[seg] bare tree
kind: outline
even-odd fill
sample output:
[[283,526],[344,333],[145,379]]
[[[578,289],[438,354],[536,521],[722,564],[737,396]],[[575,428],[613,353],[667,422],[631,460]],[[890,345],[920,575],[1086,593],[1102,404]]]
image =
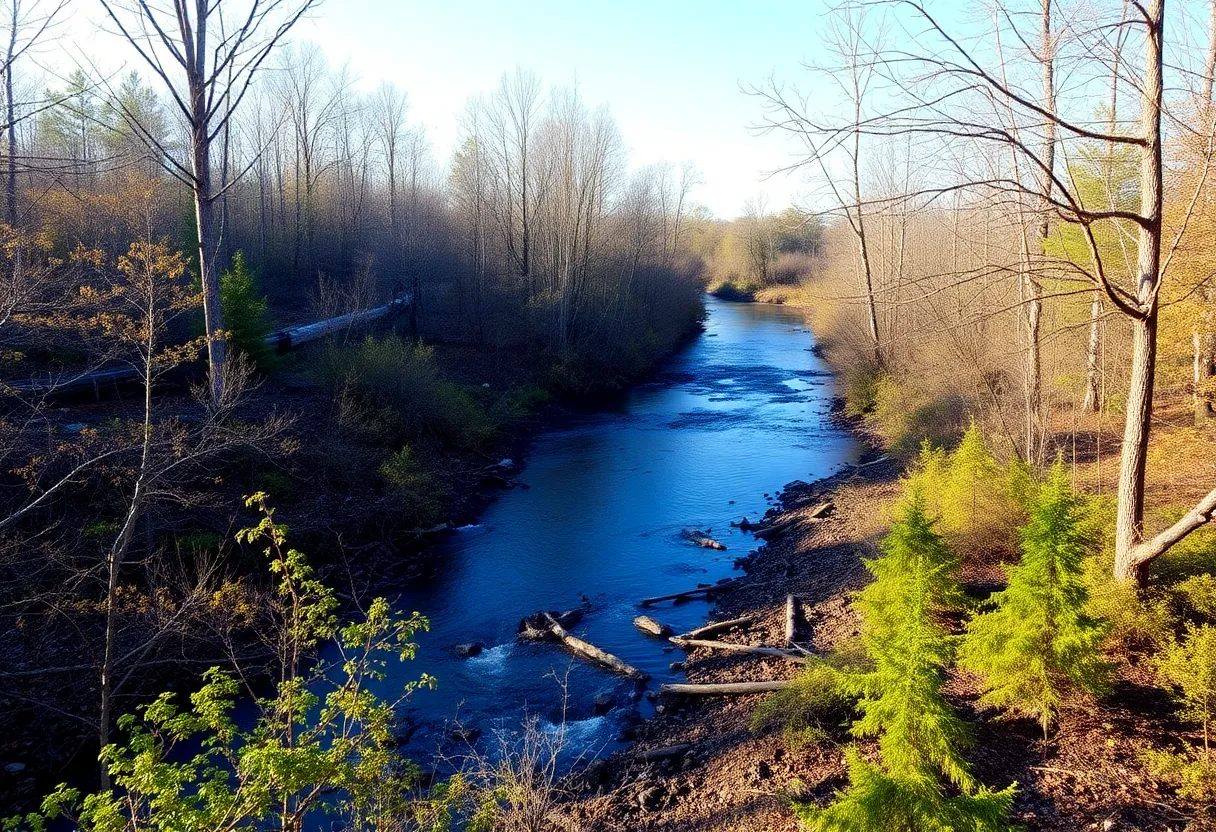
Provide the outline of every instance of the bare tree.
[[216,403],[223,399],[225,347],[219,289],[219,258],[225,229],[216,225],[215,205],[232,183],[213,181],[212,145],[226,129],[268,56],[317,0],[248,0],[242,4],[229,0],[174,0],[171,5],[156,5],[138,0],[98,0],[112,23],[164,85],[189,127],[189,160],[179,160],[134,113],[123,111],[169,173],[184,183],[193,193],[199,244],[198,263],[202,286],[211,396]]

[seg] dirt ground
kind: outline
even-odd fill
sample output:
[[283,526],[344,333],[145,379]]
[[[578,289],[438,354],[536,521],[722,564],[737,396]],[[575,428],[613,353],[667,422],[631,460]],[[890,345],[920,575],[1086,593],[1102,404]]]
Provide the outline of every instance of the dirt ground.
[[[850,739],[844,726],[817,744],[801,747],[788,743],[779,729],[755,733],[749,724],[762,695],[721,697],[664,697],[632,747],[590,767],[578,779],[577,796],[562,809],[564,826],[589,832],[657,831],[704,832],[794,832],[799,826],[789,806],[789,795],[824,804],[847,783],[843,751]],[[970,756],[980,781],[997,788],[1018,783],[1013,821],[1027,829],[1055,832],[1133,830],[1187,832],[1216,829],[1208,808],[1181,801],[1168,787],[1155,782],[1140,763],[1144,748],[1166,746],[1175,735],[1190,730],[1173,719],[1174,707],[1152,681],[1144,655],[1119,655],[1114,693],[1107,700],[1072,703],[1046,745],[1036,724],[1026,720],[998,721],[975,709],[975,681],[959,674],[949,678],[946,693],[960,713],[974,724],[977,743]],[[886,526],[886,509],[899,493],[900,465],[890,459],[850,470],[814,484],[797,483],[785,488],[772,520],[802,519],[790,532],[760,547],[744,564],[746,574],[719,598],[713,621],[758,614],[756,624],[715,638],[746,644],[784,645],[786,595],[792,592],[802,605],[797,639],[815,651],[829,651],[838,640],[857,634],[858,622],[850,607],[850,595],[869,579],[861,559],[873,555]],[[687,655],[686,676],[694,683],[776,680],[794,676],[798,665],[780,659],[713,652],[698,648]],[[652,763],[643,759],[648,751],[683,744],[691,746],[680,755]],[[835,511],[818,522],[808,521],[813,506],[830,499]],[[662,621],[661,607],[649,613]]]

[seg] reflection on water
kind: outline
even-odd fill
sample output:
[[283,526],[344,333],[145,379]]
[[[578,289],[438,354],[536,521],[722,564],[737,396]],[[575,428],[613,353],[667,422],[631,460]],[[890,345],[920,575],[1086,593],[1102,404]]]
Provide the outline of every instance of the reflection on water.
[[[418,659],[402,667],[412,677],[424,670],[439,678],[438,690],[417,692],[409,704],[410,715],[421,722],[413,746],[442,740],[441,723],[459,712],[462,724],[490,732],[496,726],[517,724],[526,708],[551,726],[561,721],[564,688],[568,698],[567,739],[576,752],[612,741],[632,704],[633,684],[570,658],[557,644],[516,642],[518,620],[540,609],[569,609],[588,602],[588,612],[574,632],[654,676],[652,686],[677,676],[668,667],[683,655],[632,628],[639,598],[684,590],[731,575],[734,561],[755,546],[750,536],[729,527],[729,520],[763,514],[767,497],[791,480],[823,477],[856,456],[850,437],[826,421],[832,383],[797,310],[765,305],[730,304],[710,299],[707,331],[675,359],[657,381],[635,388],[618,411],[588,416],[536,439],[521,477],[531,488],[505,492],[476,525],[463,528],[442,543],[436,577],[403,590],[402,606],[430,617],[432,631],[422,636]],[[654,608],[648,614],[682,632],[704,621],[710,606],[698,602]],[[725,552],[695,547],[680,537],[681,529],[706,529],[729,547]],[[487,646],[476,658],[457,659],[452,645],[476,641]],[[594,716],[593,701],[611,695],[617,706],[603,718]]]

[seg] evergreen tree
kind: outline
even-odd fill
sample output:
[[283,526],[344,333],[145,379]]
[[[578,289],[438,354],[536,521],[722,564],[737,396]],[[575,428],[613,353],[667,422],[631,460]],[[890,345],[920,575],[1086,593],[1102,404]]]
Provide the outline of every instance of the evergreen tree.
[[[952,658],[953,640],[940,621],[942,612],[957,605],[961,596],[954,574],[957,564],[927,515],[922,491],[914,482],[877,559],[865,562],[875,580],[859,594],[856,606],[862,617],[862,642],[873,663],[872,671],[845,678],[843,684],[861,697],[853,733],[860,737],[879,737],[879,762],[867,762],[855,749],[848,752],[851,786],[826,808],[799,805],[798,815],[814,830],[849,832],[914,832],[1006,829],[1014,787],[996,793],[978,784],[961,753],[971,738],[967,727],[941,695],[944,671]],[[957,795],[946,797],[943,775]]]
[[222,275],[220,288],[221,306],[230,344],[235,350],[244,354],[260,369],[267,370],[273,365],[275,357],[273,349],[266,344],[265,339],[274,330],[268,314],[268,303],[266,298],[258,294],[255,276],[247,264],[243,252],[237,251],[234,256],[231,269]]
[[977,424],[972,420],[958,446],[948,456],[938,498],[941,519],[939,529],[952,548],[964,561],[985,560],[1012,555],[1017,542],[1016,528],[1020,525],[1024,503],[1019,497],[1019,482],[1024,469],[1016,463],[1006,470],[992,455]]
[[1098,693],[1106,688],[1108,669],[1099,652],[1105,627],[1084,612],[1088,596],[1082,580],[1082,561],[1087,543],[1080,524],[1081,502],[1074,494],[1062,463],[1057,461],[1047,482],[1039,489],[1028,524],[1022,530],[1022,557],[1019,565],[1008,568],[1009,586],[989,599],[990,610],[972,619],[960,651],[960,666],[984,677],[982,703],[1039,720],[1045,735],[1067,691],[1078,689]]

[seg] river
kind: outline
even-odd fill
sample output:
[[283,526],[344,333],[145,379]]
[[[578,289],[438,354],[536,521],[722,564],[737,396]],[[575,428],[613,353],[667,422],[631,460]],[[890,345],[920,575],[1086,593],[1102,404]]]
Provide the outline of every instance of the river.
[[[848,434],[828,421],[833,378],[812,351],[813,339],[799,310],[770,305],[728,303],[709,297],[705,331],[671,360],[656,380],[633,388],[614,411],[587,415],[537,437],[519,477],[528,487],[508,491],[486,509],[480,523],[451,534],[437,549],[434,576],[402,591],[401,607],[422,612],[431,621],[431,631],[421,635],[418,657],[400,670],[411,679],[424,670],[438,678],[437,690],[416,692],[407,704],[408,717],[417,727],[408,751],[421,758],[446,741],[452,717],[485,732],[517,728],[526,712],[550,726],[562,721],[563,683],[566,695],[566,738],[572,754],[611,750],[633,700],[634,684],[569,656],[558,644],[516,641],[519,619],[540,609],[567,610],[589,601],[586,616],[573,632],[652,675],[651,688],[679,676],[668,665],[684,656],[632,627],[640,598],[685,590],[735,574],[734,562],[757,544],[728,523],[743,516],[758,518],[786,482],[821,478],[856,458],[858,448]],[[649,614],[680,632],[704,622],[711,606],[704,602],[657,606]],[[694,546],[680,536],[685,528],[708,530],[729,548],[723,552]],[[617,706],[601,717],[592,714],[593,699],[604,692],[614,696]],[[467,642],[482,642],[486,649],[475,658],[457,658],[452,646]]]

